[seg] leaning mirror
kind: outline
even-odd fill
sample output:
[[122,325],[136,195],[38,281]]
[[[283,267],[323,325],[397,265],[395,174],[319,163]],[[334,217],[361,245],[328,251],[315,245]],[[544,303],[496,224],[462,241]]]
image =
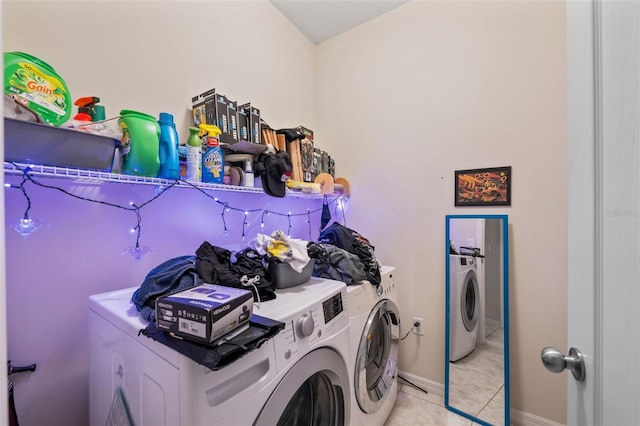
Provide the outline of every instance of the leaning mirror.
[[447,215],[446,219],[445,260],[446,293],[445,368],[445,405],[447,409],[483,425],[508,425],[510,416],[509,378],[508,273],[508,223],[506,215]]

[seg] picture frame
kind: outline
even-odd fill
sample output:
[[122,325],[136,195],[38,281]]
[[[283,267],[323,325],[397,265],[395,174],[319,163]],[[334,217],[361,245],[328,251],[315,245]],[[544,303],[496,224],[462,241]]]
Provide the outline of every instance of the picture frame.
[[454,194],[456,207],[472,206],[511,206],[511,189],[512,173],[511,166],[505,166],[503,167],[483,168],[479,169],[459,170],[455,171],[455,190]]

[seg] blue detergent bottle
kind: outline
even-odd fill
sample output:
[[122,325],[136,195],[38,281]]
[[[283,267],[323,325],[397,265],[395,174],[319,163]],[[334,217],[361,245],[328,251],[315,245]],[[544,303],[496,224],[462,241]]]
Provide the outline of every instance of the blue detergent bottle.
[[159,148],[160,168],[157,177],[161,178],[174,180],[179,179],[180,170],[179,159],[179,141],[173,115],[165,112],[160,112],[158,122],[160,126]]

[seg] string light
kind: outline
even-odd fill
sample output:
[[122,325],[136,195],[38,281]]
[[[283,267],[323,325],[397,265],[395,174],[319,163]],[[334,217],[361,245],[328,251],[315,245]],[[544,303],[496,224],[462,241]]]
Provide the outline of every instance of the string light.
[[92,202],[125,210],[134,211],[138,219],[137,228],[133,228],[137,233],[136,246],[127,248],[122,253],[131,253],[136,260],[151,250],[148,246],[140,246],[139,242],[140,238],[140,209],[154,201],[160,196],[165,193],[167,189],[174,187],[179,181],[177,180],[166,186],[165,190],[138,206],[131,201],[128,206],[123,206],[105,201],[97,200],[80,196],[72,193],[62,188],[40,182],[33,177],[29,173],[33,166],[28,166],[23,169],[19,167],[16,163],[11,162],[12,165],[23,172],[23,179],[19,187],[15,187],[21,189],[28,202],[28,206],[23,219],[28,219],[20,223],[21,227],[22,235],[26,237],[41,226],[43,222],[39,219],[29,221],[28,212],[31,207],[30,199],[27,194],[24,185],[27,181],[37,186],[48,189],[54,189],[66,195],[80,200]]
[[155,188],[155,193],[156,195],[160,195],[163,191],[167,189],[164,185],[156,185]]
[[229,238],[229,232],[227,228],[225,217],[225,212],[229,211],[228,204],[224,202],[222,211],[221,216],[223,224],[223,234],[226,242]]
[[[157,185],[155,189],[155,196],[141,204],[137,205],[132,202],[127,206],[84,197],[74,194],[62,188],[42,183],[29,174],[31,166],[22,168],[15,163],[11,162],[14,167],[23,172],[21,185],[4,184],[6,188],[20,188],[28,202],[24,217],[11,222],[11,226],[25,238],[45,223],[40,219],[30,219],[28,213],[31,207],[31,201],[26,192],[24,185],[27,181],[37,186],[48,189],[54,189],[67,195],[80,200],[92,202],[120,209],[132,211],[136,214],[137,224],[131,231],[136,233],[136,246],[128,247],[121,252],[132,255],[137,261],[147,253],[152,252],[151,248],[140,244],[141,226],[141,212],[142,208],[154,201],[160,196],[179,183],[191,186],[205,196],[222,206],[221,218],[223,225],[223,235],[227,241],[231,235],[227,226],[225,214],[229,212],[239,212],[244,214],[242,232],[243,243],[247,239],[246,230],[249,225],[248,214],[261,212],[260,225],[261,230],[265,230],[265,218],[273,214],[279,216],[287,216],[288,224],[288,235],[290,236],[293,226],[292,217],[306,215],[309,228],[309,240],[311,240],[311,215],[321,211],[322,207],[314,210],[308,209],[303,213],[281,213],[265,209],[243,209],[234,207],[223,201],[211,195],[198,185],[185,180],[177,180],[165,185]],[[346,225],[346,219],[343,206],[343,197],[333,199],[329,204],[336,203],[336,212],[339,207]]]
[[134,247],[129,247],[125,248],[121,254],[129,254],[134,257],[135,261],[139,261],[141,257],[148,253],[152,252],[151,248],[147,246],[140,246],[139,242],[140,238],[141,230],[141,222],[140,207],[131,202],[130,204],[134,209],[136,215],[137,223],[135,227],[131,231],[136,233],[136,242]]
[[245,211],[244,214],[244,218],[242,226],[242,242],[245,243],[246,243],[246,235],[245,231],[247,226],[248,226],[247,218],[249,213],[247,212],[249,211]]
[[45,224],[41,219],[33,219],[26,217],[28,218],[16,218],[10,221],[9,225],[25,239],[28,237],[35,231]]
[[27,166],[23,171],[22,180],[19,186],[13,186],[9,184],[5,184],[5,187],[20,189],[27,202],[27,206],[22,218],[15,218],[9,222],[10,226],[24,238],[27,238],[44,224],[44,221],[38,218],[32,220],[29,216],[29,211],[31,208],[31,200],[26,191],[24,185],[28,178],[29,178],[28,173],[32,166]]

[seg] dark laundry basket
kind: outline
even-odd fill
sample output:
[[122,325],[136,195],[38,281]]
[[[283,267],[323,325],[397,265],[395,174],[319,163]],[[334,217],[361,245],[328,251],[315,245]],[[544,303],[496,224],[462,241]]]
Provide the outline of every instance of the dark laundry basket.
[[282,289],[297,286],[305,283],[309,281],[313,272],[315,259],[311,259],[307,265],[301,270],[303,271],[299,273],[292,268],[289,263],[284,262],[280,263],[272,263],[269,267],[269,272],[272,278],[274,287],[280,289]]
[[4,117],[5,139],[5,161],[40,165],[103,171],[111,171],[116,149],[120,144],[119,140],[103,136],[65,128],[61,128],[38,123],[12,119]]

